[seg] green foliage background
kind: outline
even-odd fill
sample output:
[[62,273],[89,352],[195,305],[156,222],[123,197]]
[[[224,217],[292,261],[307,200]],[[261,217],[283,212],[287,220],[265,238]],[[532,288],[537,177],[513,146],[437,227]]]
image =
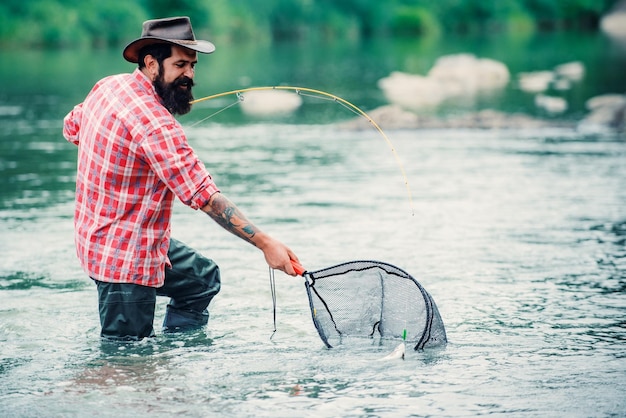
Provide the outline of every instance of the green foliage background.
[[446,33],[521,32],[564,30],[596,30],[601,16],[613,7],[618,0],[358,0],[59,0],[3,0],[0,4],[0,47],[20,46],[41,47],[110,46],[119,45],[140,35],[142,21],[152,18],[180,15],[190,15],[197,36],[224,41],[256,40],[268,42],[286,40],[389,37],[436,37]]

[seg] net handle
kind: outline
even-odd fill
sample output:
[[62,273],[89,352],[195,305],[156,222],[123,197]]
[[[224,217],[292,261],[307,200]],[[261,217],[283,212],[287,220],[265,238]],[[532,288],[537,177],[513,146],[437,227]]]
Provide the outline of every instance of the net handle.
[[292,267],[293,267],[296,274],[304,277],[304,276],[306,273],[306,269],[298,262],[294,260],[291,260]]

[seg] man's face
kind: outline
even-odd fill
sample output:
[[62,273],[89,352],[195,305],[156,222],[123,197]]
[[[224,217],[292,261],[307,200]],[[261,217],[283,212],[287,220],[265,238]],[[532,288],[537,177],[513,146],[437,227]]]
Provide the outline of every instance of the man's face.
[[172,54],[169,58],[165,59],[159,69],[159,74],[155,80],[154,85],[157,93],[163,101],[165,107],[173,114],[185,114],[190,111],[191,107],[189,102],[193,100],[192,90],[195,64],[197,63],[197,52],[172,44]]

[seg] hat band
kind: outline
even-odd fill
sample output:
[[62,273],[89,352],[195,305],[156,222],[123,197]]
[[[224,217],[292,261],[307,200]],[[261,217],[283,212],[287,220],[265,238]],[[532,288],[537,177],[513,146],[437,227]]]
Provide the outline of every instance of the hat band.
[[193,40],[172,40],[170,41],[174,42],[187,45],[197,45],[197,41]]

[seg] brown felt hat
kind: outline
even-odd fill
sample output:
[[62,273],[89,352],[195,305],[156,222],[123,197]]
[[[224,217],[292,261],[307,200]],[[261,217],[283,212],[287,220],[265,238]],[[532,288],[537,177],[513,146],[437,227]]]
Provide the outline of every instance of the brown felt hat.
[[143,25],[141,37],[128,44],[123,51],[123,55],[126,60],[132,63],[138,63],[138,51],[143,47],[151,44],[160,43],[167,43],[174,44],[203,53],[211,53],[215,50],[215,46],[211,42],[203,40],[196,40],[194,35],[189,17],[174,17],[168,18],[149,20],[145,21]]

